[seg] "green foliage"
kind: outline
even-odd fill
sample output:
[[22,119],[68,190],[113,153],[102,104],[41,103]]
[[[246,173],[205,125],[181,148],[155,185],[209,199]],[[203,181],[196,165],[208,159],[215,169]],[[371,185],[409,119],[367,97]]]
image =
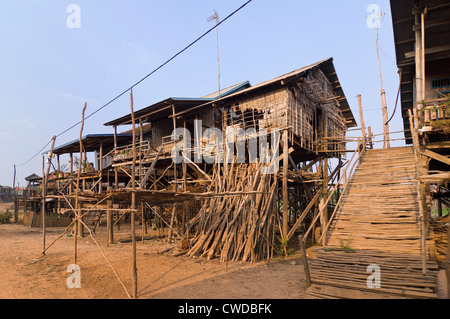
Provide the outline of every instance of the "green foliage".
[[344,243],[345,242],[341,239],[339,239],[341,249],[342,249],[347,253],[353,253],[356,251],[350,247],[351,235],[350,238]]
[[8,211],[10,210],[6,210],[5,212],[0,213],[0,224],[6,224],[11,222],[12,214],[12,213]]
[[291,249],[287,249],[288,242],[287,239],[283,237],[281,240],[280,245],[276,250],[277,254],[281,256],[292,256],[294,253],[294,249],[290,248]]
[[450,119],[442,119],[438,120],[430,122],[430,124],[434,129],[438,130],[442,130],[446,133],[450,133]]

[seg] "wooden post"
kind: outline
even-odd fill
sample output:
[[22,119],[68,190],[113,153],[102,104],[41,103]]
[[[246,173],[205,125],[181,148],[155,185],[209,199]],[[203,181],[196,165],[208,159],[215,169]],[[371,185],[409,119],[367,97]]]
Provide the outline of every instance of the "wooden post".
[[14,165],[14,170],[13,183],[14,201],[14,213],[13,222],[16,223],[18,222],[18,206],[15,183],[16,179],[16,165]]
[[303,236],[301,235],[299,236],[298,236],[300,247],[302,255],[302,260],[304,268],[304,271],[306,279],[306,284],[307,288],[311,286],[311,280],[308,262],[305,245],[303,241]]
[[102,177],[103,165],[102,161],[103,155],[103,143],[100,143],[99,157],[99,177],[100,179],[98,192],[101,193],[102,193]]
[[383,88],[381,91],[382,108],[383,114],[383,119],[384,139],[384,148],[390,148],[390,139],[388,121],[388,116],[385,92]]
[[107,216],[107,244],[113,244],[114,240],[113,229],[113,220],[112,218],[113,214],[112,210],[113,206],[113,204],[112,200],[108,200],[107,203],[107,205],[108,209],[106,214]]
[[[421,232],[421,244],[422,266],[423,274],[427,274],[426,261],[426,238],[425,215],[425,210],[424,185],[419,179],[417,183],[417,187],[419,206],[419,213]],[[414,123],[412,114],[411,110],[408,110],[409,114],[409,119],[411,130],[412,137],[413,141],[413,145],[415,157],[417,173],[418,176],[423,176],[423,171],[421,161],[421,153],[418,134],[418,122]],[[416,113],[416,110],[413,111]]]
[[173,234],[173,226],[175,215],[177,211],[177,207],[176,204],[173,204],[172,212],[171,216],[170,225],[169,229],[168,242],[171,243]]
[[282,217],[283,219],[282,226],[282,230],[283,234],[282,235],[283,239],[287,238],[288,230],[288,204],[289,200],[288,193],[288,166],[289,162],[288,139],[288,131],[284,130],[282,135],[283,145],[283,166],[282,185],[283,207]]
[[448,230],[447,229],[447,250],[445,259],[445,263],[447,282],[447,299],[450,299],[450,245],[448,245],[449,242],[450,244],[450,226],[447,226]]
[[386,148],[390,148],[389,128],[388,123],[388,115],[386,101],[385,92],[383,87],[383,83],[381,65],[379,51],[378,41],[379,27],[376,28],[377,40],[376,39],[377,52],[378,62],[380,75],[381,89],[381,98],[383,121],[384,142],[383,147]]
[[425,73],[424,36],[424,25],[423,21],[424,15],[420,13],[415,13],[415,26],[421,26],[421,28],[417,28],[415,32],[415,85],[414,92],[416,105],[422,102],[425,98]]
[[70,153],[70,157],[69,161],[70,165],[70,174],[74,173],[73,172],[73,153]]
[[361,94],[358,94],[358,98],[359,110],[361,126],[361,129],[363,138],[367,138],[366,137],[365,125],[363,116],[362,103]]
[[[183,191],[186,192],[187,190],[187,165],[185,160],[184,159],[182,163],[183,177]],[[184,129],[186,132],[186,120],[184,120]],[[191,146],[186,143],[190,143],[190,141],[188,141],[183,145],[190,147]]]
[[145,217],[145,212],[144,201],[141,201],[141,205],[142,221],[142,242],[144,245],[144,237],[147,233],[147,227]]
[[[117,128],[118,127],[114,126],[114,149],[116,152],[117,148]],[[118,167],[116,167],[114,168],[115,176],[115,190],[119,189],[118,188]]]
[[369,125],[368,130],[368,141],[369,149],[373,149],[373,141],[371,128]]
[[43,255],[45,255],[46,236],[45,221],[45,201],[47,189],[47,185],[49,172],[51,164],[51,160],[53,152],[54,144],[55,144],[56,136],[54,136],[52,140],[52,142],[50,154],[48,160],[48,164],[46,174],[44,171],[45,163],[44,156],[43,158],[43,162],[42,171],[43,175],[42,180],[42,223],[43,243]]
[[[326,156],[323,160],[323,188],[322,192],[323,196],[322,199],[324,204],[328,199],[328,159]],[[321,224],[321,230],[322,234],[324,232],[326,227],[325,227],[328,223],[328,205],[323,205],[322,210],[322,216],[321,218],[323,222],[323,224]]]
[[81,215],[80,205],[79,201],[80,185],[79,187],[82,164],[82,157],[83,153],[82,136],[84,125],[85,111],[87,107],[87,103],[86,102],[82,110],[82,119],[79,137],[79,141],[80,151],[79,150],[80,157],[77,172],[76,194],[75,199],[75,217],[76,221],[74,224],[74,264],[77,264],[77,241],[79,230],[82,226],[81,222],[77,219],[82,216]]
[[[174,183],[175,191],[176,193],[178,189],[177,184],[177,165],[174,160],[173,165],[174,163]],[[173,116],[173,129],[175,132],[176,128],[176,118],[177,117]],[[175,111],[175,107],[173,104],[172,107],[173,115],[177,114],[176,113]],[[174,142],[175,144],[175,140],[174,138]],[[172,137],[175,138],[175,136]]]
[[131,227],[132,249],[132,267],[133,285],[133,289],[132,293],[133,299],[137,299],[137,279],[136,256],[136,249],[135,226],[135,219],[136,197],[135,169],[136,165],[136,144],[135,137],[136,139],[135,124],[135,119],[133,105],[133,93],[131,88],[130,92],[132,127],[133,136],[132,153],[133,157],[132,162],[131,181],[132,185],[131,200]]

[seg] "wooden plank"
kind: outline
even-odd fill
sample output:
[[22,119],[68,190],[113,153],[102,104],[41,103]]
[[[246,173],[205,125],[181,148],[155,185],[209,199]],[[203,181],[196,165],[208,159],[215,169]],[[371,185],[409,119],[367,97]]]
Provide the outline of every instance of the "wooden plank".
[[162,153],[163,147],[161,147],[158,152],[155,158],[154,158],[150,167],[147,171],[145,175],[140,184],[140,188],[143,189],[150,175],[154,170],[154,168],[159,158],[159,157]]
[[295,232],[301,224],[304,219],[309,211],[311,210],[313,206],[317,201],[320,195],[320,194],[319,190],[316,194],[305,209],[292,227],[287,236],[287,238],[288,242],[292,236],[293,236]]
[[422,153],[422,155],[424,155],[428,157],[436,160],[446,164],[449,165],[450,165],[450,158],[448,158],[445,156],[439,154],[435,152],[428,150],[424,150]]

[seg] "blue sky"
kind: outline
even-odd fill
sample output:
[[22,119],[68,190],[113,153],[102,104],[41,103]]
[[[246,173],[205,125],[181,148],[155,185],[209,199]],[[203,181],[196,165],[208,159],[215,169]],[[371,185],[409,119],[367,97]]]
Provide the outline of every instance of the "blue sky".
[[[192,1],[114,0],[67,1],[57,0],[17,0],[0,3],[0,148],[0,185],[12,185],[14,164],[18,165],[29,159],[53,137],[80,120],[84,102],[88,103],[87,114],[91,113],[139,80],[214,25],[206,20],[216,10],[223,19],[247,0],[196,0]],[[256,84],[332,56],[342,86],[358,123],[359,119],[356,94],[362,95],[366,126],[371,126],[374,133],[382,133],[382,119],[380,105],[380,83],[376,47],[376,30],[367,26],[367,9],[370,4],[377,4],[386,15],[380,30],[380,54],[389,115],[393,112],[398,86],[398,79],[389,0],[325,0],[309,1],[287,0],[278,1],[255,0],[219,27],[221,82],[222,87],[248,80]],[[215,31],[214,31],[134,89],[134,104],[136,110],[169,97],[199,97],[217,90],[217,61]],[[87,120],[84,133],[113,133],[112,129],[102,125],[129,112],[129,95],[127,94]],[[41,175],[43,158],[39,155],[26,165],[17,168],[17,178],[20,185],[25,186],[24,177],[34,173]],[[66,10],[70,4],[77,4],[81,10],[81,28],[70,29],[65,22],[70,15]],[[59,145],[78,138],[79,130],[78,126],[56,139]],[[390,124],[390,131],[403,130],[401,116],[398,111]]]

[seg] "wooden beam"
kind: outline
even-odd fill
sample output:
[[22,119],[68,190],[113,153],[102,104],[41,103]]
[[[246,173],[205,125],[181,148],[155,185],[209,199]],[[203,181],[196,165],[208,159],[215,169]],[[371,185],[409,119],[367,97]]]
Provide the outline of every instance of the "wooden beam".
[[306,287],[310,287],[311,285],[311,279],[308,262],[305,245],[303,241],[303,236],[301,235],[298,237],[299,241],[300,247],[302,254],[302,260],[304,268],[304,271],[306,279]]
[[288,195],[288,163],[289,165],[288,157],[289,153],[288,152],[288,130],[284,130],[282,138],[283,142],[283,166],[282,187],[283,207],[282,216],[283,220],[282,221],[282,237],[287,239],[288,229],[288,202],[289,204]]
[[133,93],[131,88],[130,93],[130,103],[132,123],[133,140],[132,149],[133,160],[132,161],[132,173],[131,182],[132,186],[131,199],[131,227],[132,249],[132,288],[133,286],[132,295],[133,299],[137,299],[137,279],[136,256],[136,247],[135,224],[135,219],[136,197],[135,170],[136,166],[136,144],[135,119],[133,105]]
[[158,161],[159,157],[162,153],[163,147],[161,147],[158,152],[146,174],[142,180],[140,186],[141,189],[144,188],[145,185],[150,175],[153,171],[157,161]]
[[316,194],[305,209],[295,223],[289,232],[287,236],[287,240],[289,240],[293,236],[295,232],[301,224],[304,219],[309,211],[311,210],[313,206],[317,201],[321,193],[319,190]]
[[448,165],[450,165],[450,158],[448,158],[445,156],[439,154],[435,152],[428,150],[423,150],[421,154],[438,161],[444,163]]
[[210,176],[205,172],[196,164],[193,162],[183,154],[184,161],[187,161],[187,164],[192,168],[193,168],[199,172],[203,175],[211,182],[212,182],[212,180]]

